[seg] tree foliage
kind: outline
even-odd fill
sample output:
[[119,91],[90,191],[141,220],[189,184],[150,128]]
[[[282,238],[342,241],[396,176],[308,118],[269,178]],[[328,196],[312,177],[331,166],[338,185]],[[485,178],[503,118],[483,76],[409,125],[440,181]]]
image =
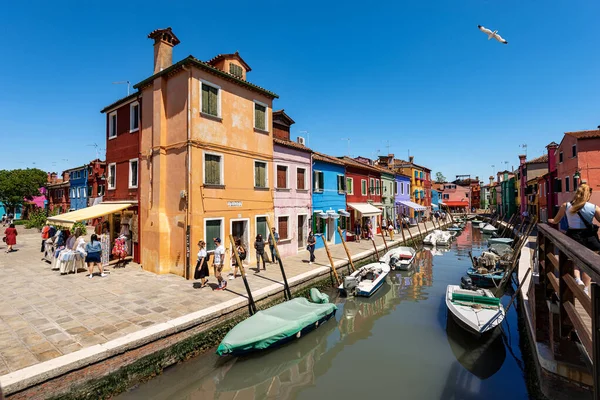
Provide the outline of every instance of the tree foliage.
[[47,181],[47,173],[37,168],[29,169],[4,170],[0,170],[0,200],[4,205],[6,210],[12,212],[18,206],[23,204],[25,200],[30,200],[35,196],[40,194],[39,189],[45,185]]
[[436,175],[436,182],[438,183],[442,183],[446,182],[446,178],[441,172],[437,172]]

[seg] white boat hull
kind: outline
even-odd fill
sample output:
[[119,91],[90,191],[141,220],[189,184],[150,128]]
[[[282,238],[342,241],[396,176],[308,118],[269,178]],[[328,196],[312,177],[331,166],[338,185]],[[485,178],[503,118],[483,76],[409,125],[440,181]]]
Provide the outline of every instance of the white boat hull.
[[471,293],[477,296],[494,297],[488,289],[479,289],[474,291],[462,289],[457,285],[448,285],[446,296],[446,304],[449,312],[459,325],[472,334],[479,336],[491,331],[501,324],[505,316],[505,310],[501,303],[498,307],[480,307],[469,305],[465,303],[452,301],[452,294],[455,292],[463,294]]
[[[391,269],[406,270],[410,268],[413,261],[416,255],[416,251],[414,248],[405,246],[399,246],[389,251],[379,260],[381,263],[385,263],[389,265]],[[393,259],[396,261],[395,264],[391,264]]]
[[[344,282],[337,287],[341,295],[348,295],[352,294],[356,296],[369,297],[375,293],[383,284],[385,281],[385,277],[390,273],[390,266],[385,263],[378,262],[365,265],[354,272],[349,276],[359,280],[358,284],[351,294],[349,293],[344,286]],[[379,271],[376,273],[372,272],[374,271]]]

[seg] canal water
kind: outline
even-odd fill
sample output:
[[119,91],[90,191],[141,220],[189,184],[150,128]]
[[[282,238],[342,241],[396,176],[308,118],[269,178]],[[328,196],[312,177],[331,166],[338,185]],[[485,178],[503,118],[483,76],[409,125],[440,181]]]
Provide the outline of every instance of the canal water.
[[[502,328],[483,340],[475,340],[448,318],[444,298],[447,284],[458,284],[470,263],[468,252],[479,253],[486,247],[486,238],[468,224],[449,250],[424,250],[419,253],[412,272],[391,272],[385,285],[371,298],[341,298],[330,292],[339,309],[335,318],[298,340],[276,349],[244,358],[222,358],[215,355],[214,351],[165,370],[163,374],[140,386],[120,395],[120,399],[311,399],[361,399],[370,398],[437,399],[525,399],[529,397],[524,375],[515,307],[511,307]],[[510,298],[508,294],[502,299],[506,306]]]

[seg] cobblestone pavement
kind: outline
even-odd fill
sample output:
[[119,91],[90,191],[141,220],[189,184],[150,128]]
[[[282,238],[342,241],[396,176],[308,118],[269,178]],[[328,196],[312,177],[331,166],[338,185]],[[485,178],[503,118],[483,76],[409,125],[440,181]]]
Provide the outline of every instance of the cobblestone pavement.
[[[214,291],[209,288],[195,288],[194,282],[174,275],[157,275],[143,271],[139,265],[130,262],[125,268],[109,269],[109,276],[103,278],[96,276],[90,280],[83,270],[77,274],[60,275],[58,271],[52,271],[49,264],[41,260],[39,233],[19,228],[17,251],[9,254],[5,253],[6,245],[0,245],[0,277],[2,284],[0,297],[0,376],[92,345],[103,343],[149,326],[215,305],[246,293],[241,279],[230,281],[226,291]],[[305,251],[283,260],[288,279],[317,267],[330,266],[324,249],[315,251],[317,262],[310,265],[307,261],[309,252]],[[269,286],[282,278],[277,264],[268,264],[267,271],[256,274],[253,266],[248,270],[249,284],[253,291]],[[371,242],[347,243],[351,253],[356,254],[373,249]],[[333,260],[347,259],[342,244],[330,247]],[[381,246],[382,240],[380,236],[375,242]],[[216,280],[212,275],[209,282],[215,284]],[[418,229],[412,228],[415,235]]]

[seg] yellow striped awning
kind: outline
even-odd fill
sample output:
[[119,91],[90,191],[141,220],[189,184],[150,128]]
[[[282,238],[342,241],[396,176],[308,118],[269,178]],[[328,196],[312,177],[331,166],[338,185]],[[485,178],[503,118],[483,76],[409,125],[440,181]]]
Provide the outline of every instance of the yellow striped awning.
[[116,202],[112,203],[101,203],[96,205],[70,212],[54,216],[48,218],[48,224],[66,227],[70,227],[75,223],[96,218],[124,210],[135,204],[131,202]]

